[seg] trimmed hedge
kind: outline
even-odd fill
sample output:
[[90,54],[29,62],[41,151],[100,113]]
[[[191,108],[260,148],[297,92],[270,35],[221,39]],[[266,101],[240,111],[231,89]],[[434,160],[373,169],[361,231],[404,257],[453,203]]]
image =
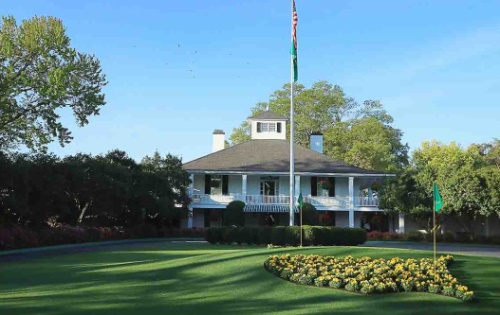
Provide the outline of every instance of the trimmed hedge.
[[133,228],[103,227],[77,227],[66,225],[62,225],[54,227],[45,227],[37,229],[30,229],[22,226],[0,227],[0,251],[43,246],[60,245],[89,242],[132,239],[143,238],[170,237],[205,237],[205,230],[200,228],[171,229],[167,228],[161,228],[159,229],[152,225],[144,224]]
[[[236,243],[240,244],[244,243],[248,244],[263,245],[271,244],[281,246],[296,246],[300,244],[300,227],[296,226],[256,227],[217,227],[207,228],[206,233],[206,239],[209,243],[216,244],[229,244]],[[340,245],[359,245],[365,243],[367,239],[367,233],[364,229],[356,228],[326,227],[324,226],[302,226],[303,240],[303,245],[321,245],[325,246]]]

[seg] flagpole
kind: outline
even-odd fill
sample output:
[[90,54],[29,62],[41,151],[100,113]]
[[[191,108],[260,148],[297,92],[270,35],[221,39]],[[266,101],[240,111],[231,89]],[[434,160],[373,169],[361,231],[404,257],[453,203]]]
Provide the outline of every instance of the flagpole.
[[433,210],[432,208],[433,214],[433,256],[434,274],[434,278],[436,275],[436,199],[435,194],[436,196],[435,187],[434,185],[433,190]]
[[302,247],[303,243],[303,239],[302,222],[303,222],[302,219],[302,212],[303,214],[302,208],[303,208],[301,205],[299,210],[300,212],[300,247]]
[[[291,73],[290,96],[290,210],[290,216],[289,225],[292,226],[294,225],[294,201],[295,203],[294,194],[294,84],[294,79],[293,55],[290,55],[290,69]],[[291,23],[292,27],[292,33],[291,37],[293,43],[293,0],[291,2],[292,19]]]

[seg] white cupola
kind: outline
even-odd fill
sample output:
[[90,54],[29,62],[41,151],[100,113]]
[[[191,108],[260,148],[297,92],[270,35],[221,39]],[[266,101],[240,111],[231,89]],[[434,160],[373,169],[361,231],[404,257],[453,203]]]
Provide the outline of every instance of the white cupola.
[[267,110],[259,114],[248,118],[251,125],[251,139],[282,140],[286,140],[286,122],[289,120],[285,117],[275,113],[269,110]]

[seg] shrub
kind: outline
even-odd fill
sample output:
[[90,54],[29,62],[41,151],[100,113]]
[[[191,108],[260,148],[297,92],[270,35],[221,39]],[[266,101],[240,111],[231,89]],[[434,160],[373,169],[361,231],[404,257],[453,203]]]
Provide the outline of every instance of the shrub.
[[408,241],[423,241],[424,239],[424,234],[420,232],[416,231],[409,232],[406,236],[405,240]]
[[225,243],[231,244],[235,242],[239,245],[242,243],[242,238],[241,227],[227,227],[225,230],[225,240],[224,238]]
[[372,231],[368,233],[367,236],[369,240],[382,240],[384,239],[383,234],[385,233],[378,231]]
[[[250,236],[251,244],[259,244],[259,235],[260,227],[256,226],[252,226],[250,227],[249,228],[250,232]],[[248,244],[250,244],[249,242]]]
[[437,235],[437,238],[442,241],[445,242],[454,242],[455,240],[455,238],[453,234],[448,232],[445,233],[440,235]]
[[301,228],[298,226],[288,226],[290,227],[286,227],[286,242],[287,244],[292,246],[296,246],[300,244],[300,240]]
[[271,244],[272,234],[272,232],[273,228],[271,227],[266,226],[264,227],[260,227],[258,231],[258,244],[263,245]]
[[[216,227],[207,229],[207,241],[211,243],[215,242],[226,243],[231,243],[236,242],[239,244],[243,243],[265,245],[272,244],[276,246],[297,246],[300,242],[300,227],[296,226],[279,226],[275,227]],[[325,246],[338,245],[346,245],[353,246],[363,244],[367,238],[367,234],[365,230],[357,228],[343,228],[315,226],[305,226],[303,229],[303,244],[308,245],[321,245]],[[213,232],[208,233],[212,229],[217,229],[217,234],[221,228],[224,232],[222,237],[215,237]]]
[[129,229],[128,228],[128,233],[131,238],[152,238],[157,237],[159,236],[157,228],[153,225],[149,224],[142,224],[136,226]]
[[326,246],[333,245],[333,240],[330,233],[331,229],[330,227],[318,226],[314,226],[313,229],[314,245],[322,245]]
[[244,202],[239,200],[235,200],[235,201],[230,202],[226,207],[225,211],[223,211],[223,222],[225,226],[243,226],[244,224],[244,214],[243,209],[244,211],[245,204]]
[[303,244],[306,245],[314,245],[314,235],[313,231],[314,227],[308,225],[304,225],[303,227],[302,225],[303,235]]
[[252,235],[253,230],[252,227],[246,226],[247,227],[242,227],[240,231],[241,242],[244,243],[249,244],[247,245],[255,244]]
[[207,229],[206,234],[206,239],[209,243],[213,244],[220,243],[224,243],[225,233],[226,228],[224,227],[212,227]]
[[317,210],[314,205],[311,204],[306,202],[303,206],[302,209],[302,225],[317,225],[319,224],[319,220]]
[[274,245],[280,245],[282,246],[287,244],[287,227],[282,226],[272,227],[271,242]]

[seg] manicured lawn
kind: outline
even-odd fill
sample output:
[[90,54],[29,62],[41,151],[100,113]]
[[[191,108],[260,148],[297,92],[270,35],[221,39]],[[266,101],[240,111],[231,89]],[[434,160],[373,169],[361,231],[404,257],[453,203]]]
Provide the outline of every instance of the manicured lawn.
[[465,303],[453,298],[424,293],[403,293],[367,296],[337,290],[296,285],[280,279],[265,271],[262,263],[271,253],[313,253],[322,255],[355,256],[417,258],[433,256],[430,252],[370,248],[348,247],[289,249],[269,249],[258,247],[166,243],[148,245],[142,248],[124,248],[119,250],[57,256],[24,262],[0,264],[0,314],[121,314],[286,314],[340,314],[344,313],[383,314],[497,314],[500,309],[500,259],[453,255],[456,261],[450,269],[453,275],[475,292],[480,301],[474,303]]

